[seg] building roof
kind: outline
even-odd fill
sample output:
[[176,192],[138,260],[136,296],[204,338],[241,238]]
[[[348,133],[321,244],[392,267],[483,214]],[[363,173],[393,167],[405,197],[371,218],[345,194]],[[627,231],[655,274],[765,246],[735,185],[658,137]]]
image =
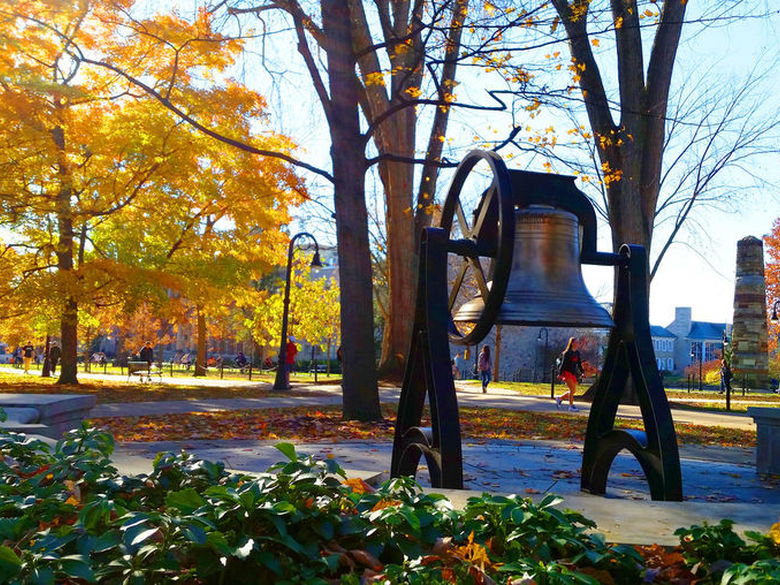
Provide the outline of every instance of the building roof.
[[655,325],[650,326],[651,337],[668,337],[675,338],[676,336],[664,327]]
[[699,340],[721,340],[723,333],[727,328],[727,323],[716,323],[708,322],[692,321],[690,330],[687,336],[688,339]]

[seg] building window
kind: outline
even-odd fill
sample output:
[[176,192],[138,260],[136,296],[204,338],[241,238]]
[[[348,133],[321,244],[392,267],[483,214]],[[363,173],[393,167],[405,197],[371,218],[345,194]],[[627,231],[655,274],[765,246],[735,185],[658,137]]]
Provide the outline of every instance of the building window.
[[667,365],[666,369],[669,371],[673,371],[674,369],[674,363],[673,358],[667,358]]
[[706,342],[705,345],[705,361],[711,361],[717,359],[716,350],[720,350],[720,343]]
[[691,363],[698,363],[701,358],[701,350],[702,344],[697,342],[691,342],[690,349]]
[[663,360],[659,358],[657,358],[657,367],[659,371],[663,370],[664,368],[663,364]]

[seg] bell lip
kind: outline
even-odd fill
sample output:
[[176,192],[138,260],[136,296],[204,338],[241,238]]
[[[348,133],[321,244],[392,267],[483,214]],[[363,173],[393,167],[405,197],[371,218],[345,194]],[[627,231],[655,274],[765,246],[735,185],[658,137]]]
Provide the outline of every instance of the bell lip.
[[496,325],[514,325],[518,326],[539,325],[544,325],[552,327],[576,327],[599,328],[611,328],[615,326],[614,322],[610,317],[608,321],[603,321],[595,319],[575,320],[509,320],[497,319],[495,322]]
[[[533,320],[529,319],[517,320],[511,320],[497,319],[493,325],[528,326],[532,326],[543,325],[551,327],[572,327],[595,328],[612,328],[615,326],[614,322],[610,317],[609,321],[605,321],[594,319],[578,320]],[[470,319],[453,319],[457,323],[469,323],[478,321]]]

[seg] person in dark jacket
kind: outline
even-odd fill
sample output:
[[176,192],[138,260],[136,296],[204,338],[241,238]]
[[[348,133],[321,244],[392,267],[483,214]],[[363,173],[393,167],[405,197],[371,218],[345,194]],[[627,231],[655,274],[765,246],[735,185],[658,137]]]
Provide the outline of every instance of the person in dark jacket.
[[560,408],[563,400],[568,399],[570,411],[577,411],[578,409],[573,402],[579,378],[583,371],[580,355],[577,349],[578,344],[576,338],[571,337],[561,357],[561,363],[559,375],[559,379],[566,383],[568,390],[563,394],[556,398],[556,408]]
[[151,342],[147,341],[144,346],[139,352],[139,357],[140,361],[144,361],[148,363],[150,368],[154,358],[154,353]]
[[35,350],[32,342],[28,340],[24,346],[21,349],[24,371],[25,374],[29,374],[29,370],[34,356]]
[[725,358],[721,360],[720,372],[722,387],[719,393],[723,393],[726,389],[730,394],[731,390],[731,382],[733,375],[729,365]]
[[48,356],[50,371],[53,374],[55,371],[61,355],[61,350],[58,345],[56,341],[51,341],[48,353]]

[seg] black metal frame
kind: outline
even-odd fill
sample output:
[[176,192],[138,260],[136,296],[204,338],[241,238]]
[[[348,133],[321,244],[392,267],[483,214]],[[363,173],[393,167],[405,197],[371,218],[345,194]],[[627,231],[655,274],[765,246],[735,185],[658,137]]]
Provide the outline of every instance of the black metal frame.
[[[426,228],[421,241],[416,312],[412,340],[398,409],[391,466],[391,476],[415,475],[421,456],[426,458],[433,487],[462,489],[463,485],[461,440],[458,409],[449,353],[449,341],[460,344],[477,345],[494,325],[508,282],[514,238],[514,209],[534,204],[552,205],[577,215],[582,229],[580,263],[615,267],[617,274],[616,302],[613,313],[615,326],[611,333],[605,363],[598,382],[590,414],[583,454],[581,490],[604,495],[610,467],[617,453],[625,448],[637,458],[647,477],[653,500],[682,500],[682,482],[676,438],[671,413],[656,363],[650,332],[645,249],[641,246],[623,245],[618,255],[596,252],[596,216],[590,201],[574,186],[574,177],[506,170],[497,154],[474,150],[459,166],[445,204],[441,228]],[[454,292],[447,293],[447,254],[464,256],[464,263],[490,256],[493,285],[485,299],[485,311],[473,330],[463,337],[455,330],[451,312]],[[467,175],[480,160],[487,161],[494,175],[494,183],[484,194],[466,241],[449,239],[453,218],[457,212],[463,225],[467,222],[458,198]],[[613,428],[619,400],[630,382],[638,395],[645,430]],[[426,395],[430,409],[431,427],[421,427]]]

